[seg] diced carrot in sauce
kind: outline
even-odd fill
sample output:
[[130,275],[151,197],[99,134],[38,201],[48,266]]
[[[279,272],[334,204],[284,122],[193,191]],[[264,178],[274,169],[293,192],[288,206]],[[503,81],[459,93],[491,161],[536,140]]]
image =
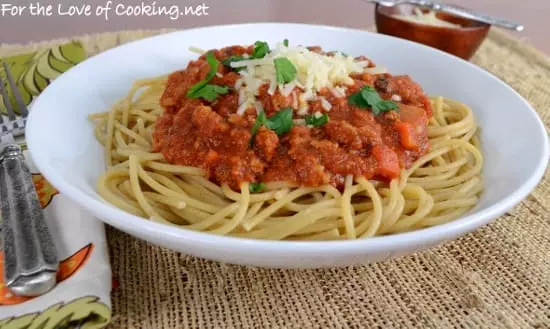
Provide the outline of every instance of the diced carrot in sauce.
[[395,123],[395,128],[398,130],[400,138],[401,144],[404,147],[411,150],[417,150],[419,146],[415,136],[414,127],[410,124],[405,122]]
[[398,158],[396,153],[392,149],[387,146],[383,144],[379,144],[372,147],[372,154],[377,161],[378,165],[377,169],[377,173],[381,176],[388,178],[395,178],[399,177],[400,169]]

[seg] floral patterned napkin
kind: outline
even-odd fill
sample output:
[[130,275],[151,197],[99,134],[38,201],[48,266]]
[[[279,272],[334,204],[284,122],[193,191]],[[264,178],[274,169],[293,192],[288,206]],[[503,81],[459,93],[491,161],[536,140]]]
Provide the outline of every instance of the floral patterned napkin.
[[[5,286],[3,280],[3,254],[0,249],[0,329],[48,328],[101,328],[109,322],[111,317],[111,306],[110,295],[112,284],[105,232],[103,223],[81,209],[71,201],[62,195],[37,171],[26,149],[25,140],[20,141],[29,165],[38,194],[61,261],[55,288],[43,296],[32,298],[15,296]],[[7,63],[26,104],[32,109],[32,102],[52,81],[64,72],[85,59],[85,52],[81,43],[75,41],[30,53],[13,56],[0,59]],[[0,112],[5,116],[6,110],[2,97],[0,95]],[[4,71],[0,69],[0,77],[6,82]],[[14,103],[10,90],[10,101]]]

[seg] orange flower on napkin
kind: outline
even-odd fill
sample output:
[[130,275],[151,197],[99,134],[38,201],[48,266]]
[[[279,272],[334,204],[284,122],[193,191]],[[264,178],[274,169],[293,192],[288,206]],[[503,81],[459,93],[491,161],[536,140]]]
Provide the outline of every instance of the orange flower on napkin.
[[[89,258],[94,248],[93,244],[90,243],[69,257],[61,261],[57,275],[57,282],[59,283],[66,280],[76,273],[79,269],[83,267],[86,262]],[[0,305],[13,305],[22,303],[33,298],[33,297],[16,296],[12,294],[4,284],[3,276],[0,276]],[[0,252],[0,273],[3,273],[4,256],[2,252]]]

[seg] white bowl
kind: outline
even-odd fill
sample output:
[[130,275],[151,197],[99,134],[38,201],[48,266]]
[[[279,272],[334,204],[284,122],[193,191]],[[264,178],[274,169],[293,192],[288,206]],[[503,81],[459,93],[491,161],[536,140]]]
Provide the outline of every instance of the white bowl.
[[[43,175],[62,193],[107,223],[134,236],[158,245],[193,255],[223,262],[267,267],[298,268],[341,266],[378,261],[419,251],[458,237],[488,223],[517,204],[532,191],[541,178],[548,162],[548,136],[540,119],[527,102],[511,88],[494,76],[467,62],[429,47],[400,39],[362,31],[322,26],[268,23],[210,27],[177,32],[131,43],[105,52],[82,63],[61,76],[46,89],[34,105],[28,122],[26,135],[32,158]],[[131,215],[105,202],[95,191],[96,179],[105,170],[102,148],[95,138],[87,114],[105,111],[118,99],[125,96],[134,80],[171,72],[185,67],[197,55],[188,51],[189,46],[211,49],[234,44],[250,44],[257,40],[264,40],[273,44],[286,38],[293,44],[319,45],[328,50],[340,50],[356,56],[365,55],[394,74],[408,74],[431,95],[441,95],[461,101],[472,107],[480,127],[485,160],[483,175],[486,187],[478,205],[466,215],[450,223],[408,233],[351,241],[313,242],[284,242],[252,240],[212,235],[160,224]]]

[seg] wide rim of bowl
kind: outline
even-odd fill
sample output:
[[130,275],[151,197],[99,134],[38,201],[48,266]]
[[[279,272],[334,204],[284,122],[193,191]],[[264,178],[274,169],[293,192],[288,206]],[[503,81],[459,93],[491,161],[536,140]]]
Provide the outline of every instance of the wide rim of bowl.
[[[135,231],[136,226],[140,226],[139,231],[147,231],[149,235],[153,234],[174,241],[174,239],[186,239],[187,243],[207,244],[212,247],[235,248],[253,248],[258,252],[264,251],[268,252],[314,254],[320,251],[333,254],[345,252],[364,251],[375,252],[390,249],[405,248],[409,246],[440,241],[442,236],[460,236],[488,223],[518,204],[532,192],[544,175],[550,156],[550,149],[548,135],[542,122],[537,113],[523,97],[507,84],[492,74],[469,62],[439,50],[408,40],[357,29],[314,24],[271,22],[259,22],[255,23],[218,25],[181,30],[137,40],[108,50],[90,58],[72,68],[51,84],[61,81],[72,71],[78,70],[88,62],[98,61],[123,47],[147,44],[149,40],[165,38],[174,34],[189,33],[199,30],[225,29],[264,26],[284,26],[298,28],[313,28],[365,34],[383,38],[391,38],[403,43],[408,43],[413,47],[422,47],[473,67],[492,80],[503,85],[510,92],[521,99],[531,117],[537,124],[539,134],[546,137],[542,143],[543,150],[540,159],[530,177],[515,191],[487,208],[459,218],[451,222],[409,232],[363,239],[327,241],[287,241],[263,240],[216,235],[158,223],[133,215],[103,201],[93,198],[74,186],[39,158],[35,157],[32,150],[39,142],[35,132],[41,128],[39,122],[35,118],[34,111],[30,111],[26,128],[27,143],[32,160],[44,177],[64,195],[86,210],[94,214],[101,220],[113,226]],[[49,87],[43,93],[54,90]],[[40,103],[40,96],[35,102]]]

